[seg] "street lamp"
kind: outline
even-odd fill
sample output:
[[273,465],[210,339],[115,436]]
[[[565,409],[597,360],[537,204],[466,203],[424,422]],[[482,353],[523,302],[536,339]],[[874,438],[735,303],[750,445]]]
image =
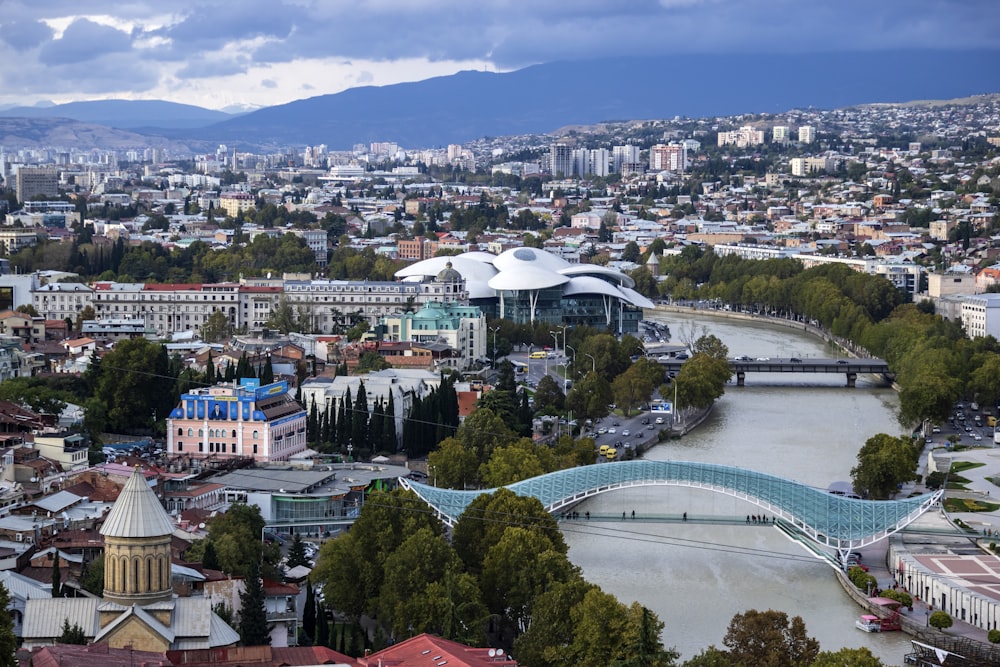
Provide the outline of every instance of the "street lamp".
[[497,346],[497,341],[496,336],[501,327],[499,325],[495,327],[490,327],[489,330],[493,335],[493,344],[492,365],[495,370],[496,366]]
[[585,353],[585,356],[591,359],[592,363],[592,372],[596,373],[596,360],[592,355]]
[[[565,349],[573,351],[573,357],[572,361],[574,365],[574,371],[576,371],[575,364],[576,350],[572,346],[564,345]],[[566,374],[564,378],[564,394],[567,393],[568,367],[568,361],[566,367],[565,365]]]

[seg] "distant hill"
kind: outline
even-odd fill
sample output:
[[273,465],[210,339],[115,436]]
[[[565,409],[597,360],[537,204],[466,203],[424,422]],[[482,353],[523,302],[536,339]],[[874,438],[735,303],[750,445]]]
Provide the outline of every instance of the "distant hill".
[[177,129],[197,128],[221,122],[233,118],[232,114],[189,105],[162,101],[101,100],[95,101],[75,102],[49,106],[13,107],[0,111],[0,117],[45,118],[67,118],[82,122],[122,129],[162,128]]
[[267,108],[197,130],[167,133],[174,137],[246,145],[326,144],[335,150],[370,141],[395,141],[406,147],[442,146],[489,136],[543,133],[568,125],[597,123],[606,120],[716,116],[766,112],[776,113],[802,107],[835,108],[878,102],[900,102],[916,99],[947,99],[1000,91],[1000,51],[946,51],[916,50],[785,55],[692,55],[618,58],[545,64],[503,74],[471,71],[410,83],[379,87],[364,87]]
[[130,149],[148,147],[166,147],[179,154],[191,152],[192,145],[163,137],[112,128],[106,126],[81,122],[65,118],[0,118],[0,146],[13,147],[51,147],[88,149]]

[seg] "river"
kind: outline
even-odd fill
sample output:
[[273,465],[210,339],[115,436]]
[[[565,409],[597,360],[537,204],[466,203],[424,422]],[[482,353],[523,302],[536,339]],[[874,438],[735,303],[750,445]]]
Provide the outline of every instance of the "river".
[[[861,611],[842,590],[830,568],[771,527],[628,522],[563,524],[571,561],[582,568],[585,578],[629,605],[634,599],[655,612],[664,623],[663,642],[678,649],[684,661],[712,644],[720,647],[732,615],[750,609],[773,609],[804,618],[809,635],[819,640],[822,651],[866,646],[887,665],[901,665],[910,643],[905,633],[866,634],[853,626]],[[892,389],[875,385],[870,378],[859,377],[857,389],[847,389],[843,375],[748,374],[743,389],[730,384],[705,423],[683,438],[653,447],[646,455],[647,459],[697,461],[739,466],[788,478],[824,489],[833,481],[848,480],[859,449],[868,437],[883,431],[897,436],[903,430],[896,419],[898,400]],[[796,330],[762,323],[662,312],[647,317],[669,324],[676,343],[683,328],[705,328],[728,345],[730,356],[803,357],[839,356],[837,352],[815,337]],[[601,514],[642,513],[740,516],[762,512],[759,508],[720,494],[676,487],[648,487],[609,492],[588,500],[577,509]]]

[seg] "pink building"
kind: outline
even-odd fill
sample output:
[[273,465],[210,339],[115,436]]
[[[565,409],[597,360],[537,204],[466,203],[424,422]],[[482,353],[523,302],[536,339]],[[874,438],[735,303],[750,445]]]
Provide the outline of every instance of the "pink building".
[[282,461],[306,449],[306,411],[288,394],[288,383],[283,381],[263,386],[255,379],[243,378],[236,384],[220,384],[207,388],[194,390],[181,396],[181,403],[171,413],[167,421],[167,451],[169,456],[184,456],[192,458],[227,458],[250,457],[259,462]]

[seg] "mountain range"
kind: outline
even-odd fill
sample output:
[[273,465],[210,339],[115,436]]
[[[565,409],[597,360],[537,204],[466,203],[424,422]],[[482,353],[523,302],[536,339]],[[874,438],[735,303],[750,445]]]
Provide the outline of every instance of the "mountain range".
[[61,117],[138,133],[158,142],[166,140],[192,145],[229,144],[248,148],[325,144],[334,150],[372,141],[393,141],[407,148],[441,146],[492,136],[546,133],[566,125],[583,125],[612,120],[726,116],[747,113],[778,113],[797,108],[838,108],[870,103],[902,102],[918,99],[949,99],[1000,91],[1000,50],[945,51],[916,49],[904,51],[718,55],[637,56],[542,64],[507,73],[468,71],[422,81],[378,87],[360,87],[236,115],[166,102],[101,101],[0,110],[0,138],[5,136],[6,117]]

